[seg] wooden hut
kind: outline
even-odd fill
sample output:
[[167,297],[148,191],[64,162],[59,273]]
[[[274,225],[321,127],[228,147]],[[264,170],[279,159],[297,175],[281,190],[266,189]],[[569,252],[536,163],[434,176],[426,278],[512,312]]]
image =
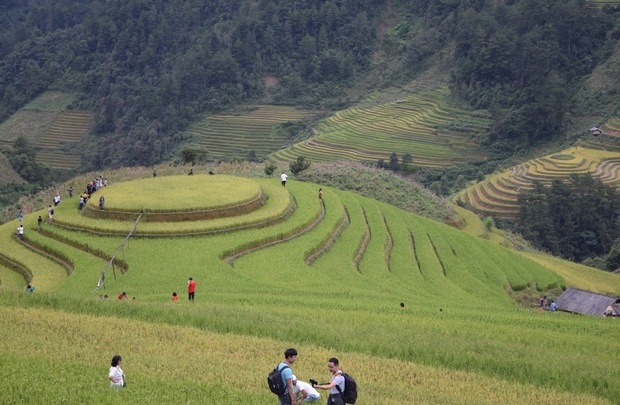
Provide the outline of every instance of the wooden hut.
[[573,288],[568,288],[556,301],[557,309],[568,312],[591,315],[598,316],[603,316],[610,306],[617,311],[620,310],[620,298],[613,296],[609,296],[589,291]]
[[593,127],[589,129],[591,137],[592,136],[597,136],[601,135],[602,131],[598,128],[597,127]]

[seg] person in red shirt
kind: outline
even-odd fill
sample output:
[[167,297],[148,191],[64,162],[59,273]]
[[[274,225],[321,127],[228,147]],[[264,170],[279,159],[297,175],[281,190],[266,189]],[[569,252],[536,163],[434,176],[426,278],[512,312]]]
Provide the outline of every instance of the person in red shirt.
[[188,298],[190,301],[194,301],[195,290],[196,286],[196,282],[190,277],[188,281]]
[[175,292],[173,292],[172,295],[172,300],[173,302],[177,302],[179,299],[178,294]]
[[118,299],[121,300],[127,299],[127,297],[126,292],[123,292],[118,295]]

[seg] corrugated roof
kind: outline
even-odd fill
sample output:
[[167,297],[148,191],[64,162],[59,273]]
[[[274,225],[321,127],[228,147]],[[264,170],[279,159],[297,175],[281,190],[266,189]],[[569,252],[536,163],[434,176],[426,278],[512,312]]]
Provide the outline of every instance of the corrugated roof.
[[601,294],[589,291],[573,288],[569,288],[555,301],[558,309],[563,311],[598,316],[602,316],[608,306],[613,305],[620,302],[620,298]]

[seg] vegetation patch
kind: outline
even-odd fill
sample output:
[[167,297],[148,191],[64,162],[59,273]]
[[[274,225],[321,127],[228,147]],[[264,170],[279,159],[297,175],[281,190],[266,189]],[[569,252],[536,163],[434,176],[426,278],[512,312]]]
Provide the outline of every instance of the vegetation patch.
[[557,160],[571,160],[575,159],[575,156],[571,154],[564,154],[561,153],[557,154],[551,155],[551,158]]

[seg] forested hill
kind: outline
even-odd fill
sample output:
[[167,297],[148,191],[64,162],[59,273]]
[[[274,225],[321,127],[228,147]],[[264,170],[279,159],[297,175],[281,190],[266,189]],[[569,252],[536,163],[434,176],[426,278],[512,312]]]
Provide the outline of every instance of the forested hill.
[[[495,124],[488,140],[514,149],[559,133],[565,113],[571,110],[571,100],[584,77],[609,57],[620,36],[619,12],[589,6],[581,0],[160,0],[3,0],[0,4],[0,122],[44,90],[54,89],[78,93],[74,107],[95,111],[94,141],[84,148],[88,168],[155,163],[167,158],[182,141],[181,131],[202,112],[224,109],[241,102],[268,98],[271,102],[332,108],[341,106],[347,98],[345,90],[378,70],[385,70],[382,82],[367,81],[368,87],[404,83],[440,59],[452,70],[453,92],[474,107],[492,110]],[[373,58],[379,51],[389,59],[378,64]]]

